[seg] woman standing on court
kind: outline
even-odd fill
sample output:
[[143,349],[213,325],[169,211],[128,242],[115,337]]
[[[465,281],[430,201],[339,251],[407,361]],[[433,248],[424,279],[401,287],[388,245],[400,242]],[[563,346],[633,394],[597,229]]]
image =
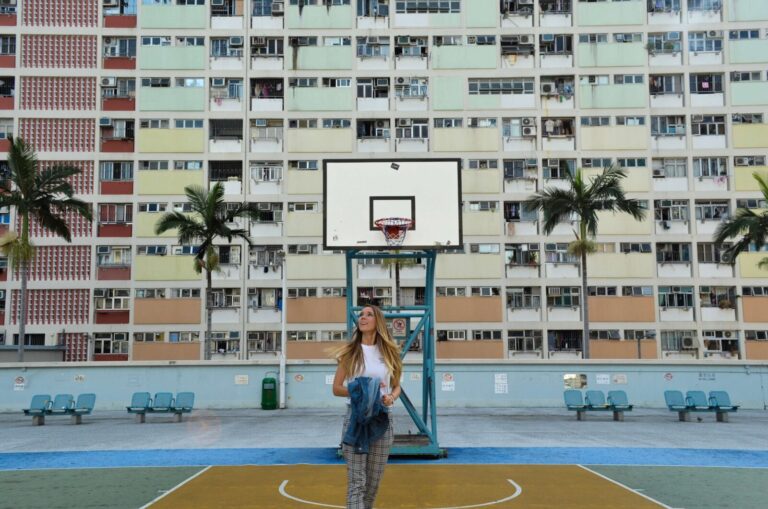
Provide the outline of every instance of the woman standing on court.
[[[338,365],[333,384],[333,395],[349,398],[350,393],[346,384],[358,377],[378,378],[381,382],[381,402],[387,410],[389,423],[383,436],[371,442],[367,453],[359,453],[352,445],[342,444],[342,452],[347,464],[347,509],[372,509],[394,437],[391,409],[401,392],[400,381],[402,366],[399,348],[386,327],[386,321],[381,310],[375,306],[366,306],[361,311],[351,341],[339,350],[337,355]],[[342,434],[346,434],[352,412],[349,402]]]

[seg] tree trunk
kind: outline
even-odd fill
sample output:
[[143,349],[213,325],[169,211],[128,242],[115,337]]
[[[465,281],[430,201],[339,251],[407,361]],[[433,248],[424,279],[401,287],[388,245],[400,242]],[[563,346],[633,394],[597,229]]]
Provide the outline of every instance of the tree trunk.
[[28,264],[26,260],[22,260],[20,266],[20,277],[21,283],[20,292],[19,315],[19,332],[18,353],[17,358],[18,362],[24,362],[24,350],[27,310],[27,291],[28,269]]
[[584,359],[589,359],[589,334],[590,330],[589,325],[589,315],[587,279],[587,254],[585,249],[581,254],[582,282],[582,299],[583,321],[583,351]]
[[206,267],[206,283],[207,281],[206,290],[206,331],[204,341],[204,360],[208,360],[211,358],[210,351],[210,345],[212,330],[212,309],[213,305],[212,298],[212,276],[211,271]]

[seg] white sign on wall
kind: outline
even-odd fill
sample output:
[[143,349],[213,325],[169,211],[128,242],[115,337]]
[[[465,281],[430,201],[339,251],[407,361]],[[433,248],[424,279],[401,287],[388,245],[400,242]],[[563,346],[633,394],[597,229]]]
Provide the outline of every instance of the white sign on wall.
[[610,375],[608,374],[596,374],[596,384],[601,385],[609,385],[610,383]]

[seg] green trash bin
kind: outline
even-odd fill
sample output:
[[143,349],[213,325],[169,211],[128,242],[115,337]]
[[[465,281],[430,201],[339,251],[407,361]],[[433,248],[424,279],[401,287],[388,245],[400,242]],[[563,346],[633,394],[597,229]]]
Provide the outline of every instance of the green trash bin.
[[268,373],[262,381],[262,387],[261,408],[264,410],[273,410],[278,408],[277,395],[277,379]]

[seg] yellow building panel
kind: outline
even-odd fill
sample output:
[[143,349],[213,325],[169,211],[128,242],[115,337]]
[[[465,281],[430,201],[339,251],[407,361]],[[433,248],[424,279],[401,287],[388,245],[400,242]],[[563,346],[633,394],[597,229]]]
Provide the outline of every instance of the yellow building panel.
[[648,143],[648,131],[646,126],[600,126],[596,127],[582,127],[580,132],[581,148],[585,150],[643,150],[647,149]]
[[768,125],[764,124],[738,124],[733,126],[733,144],[734,148],[764,148],[768,147]]
[[750,252],[748,253],[742,253],[738,258],[740,276],[743,278],[753,278],[768,279],[768,269],[758,267],[759,264],[763,259],[768,257],[768,252]]
[[322,171],[298,170],[289,170],[286,174],[285,192],[288,194],[297,194],[301,195],[308,194],[322,194]]
[[433,130],[433,151],[438,152],[455,152],[459,151],[466,152],[495,152],[499,150],[500,140],[500,134],[498,128],[437,128]]
[[320,277],[323,279],[336,279],[343,280],[346,278],[345,263],[345,258],[341,255],[288,255],[286,258],[287,270],[287,279],[292,280],[298,280],[317,279]]
[[488,193],[493,194],[501,192],[501,178],[499,170],[464,170],[461,175],[462,192],[468,194],[481,194]]
[[188,171],[151,171],[145,170],[136,172],[136,177],[137,193],[140,195],[184,195],[184,188],[190,185],[204,186],[204,175],[202,170]]
[[134,215],[134,236],[139,237],[149,237],[156,238],[160,237],[167,238],[176,238],[177,234],[177,230],[175,229],[169,230],[160,235],[155,235],[155,226],[163,214],[161,213],[156,213],[140,212]]
[[288,212],[285,223],[285,235],[291,237],[322,236],[322,224],[323,215],[319,213],[301,212]]
[[195,272],[193,265],[193,256],[159,256],[137,255],[134,260],[135,281],[201,281],[202,275]]
[[655,278],[656,264],[653,253],[595,253],[589,255],[587,264],[588,272],[588,276],[594,278]]
[[137,152],[158,153],[202,153],[205,151],[206,139],[206,133],[204,129],[155,129],[146,128],[138,130],[137,139]]
[[[627,176],[621,181],[623,190],[626,192],[646,192],[650,191],[650,170],[647,168],[630,168],[625,169]],[[585,178],[590,179],[602,173],[603,169],[601,168],[586,168],[582,170]]]
[[504,277],[503,268],[504,266],[503,255],[499,254],[473,254],[442,254],[438,256],[438,260],[436,266],[436,277],[443,279],[496,279]]
[[463,225],[463,233],[466,235],[482,235],[493,236],[501,234],[502,215],[500,211],[472,211],[463,213],[462,217]]
[[615,214],[611,212],[598,212],[599,223],[598,232],[601,235],[651,235],[653,228],[652,211],[647,211],[644,221],[636,221],[632,216],[623,213]]
[[331,129],[308,129],[289,129],[285,131],[285,151],[302,153],[312,152],[329,153],[352,152],[354,138],[352,129],[343,128]]
[[752,174],[757,173],[763,177],[763,179],[768,179],[768,166],[737,166],[734,168],[735,178],[735,191],[760,191],[758,183]]

